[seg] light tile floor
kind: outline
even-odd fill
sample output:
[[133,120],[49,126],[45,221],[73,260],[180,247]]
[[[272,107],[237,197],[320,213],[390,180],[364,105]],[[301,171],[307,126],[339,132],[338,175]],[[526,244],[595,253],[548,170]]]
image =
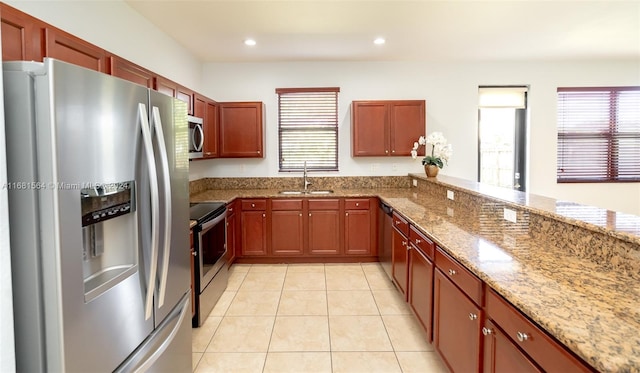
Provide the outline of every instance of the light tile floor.
[[231,267],[228,288],[201,328],[192,329],[193,372],[246,372],[250,373],[269,372],[346,372],[350,373],[399,372],[447,372],[445,367],[431,345],[427,342],[419,325],[408,306],[377,263],[356,264],[236,265]]

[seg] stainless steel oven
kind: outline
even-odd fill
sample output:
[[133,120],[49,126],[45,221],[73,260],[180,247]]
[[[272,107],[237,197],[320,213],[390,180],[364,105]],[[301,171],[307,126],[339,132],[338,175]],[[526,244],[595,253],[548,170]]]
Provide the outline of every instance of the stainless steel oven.
[[193,205],[190,209],[191,220],[196,220],[197,224],[194,228],[194,242],[196,258],[195,279],[194,289],[196,294],[195,305],[195,313],[192,323],[192,327],[199,327],[210,313],[222,294],[226,289],[228,281],[228,273],[226,259],[226,205],[222,203],[201,203]]

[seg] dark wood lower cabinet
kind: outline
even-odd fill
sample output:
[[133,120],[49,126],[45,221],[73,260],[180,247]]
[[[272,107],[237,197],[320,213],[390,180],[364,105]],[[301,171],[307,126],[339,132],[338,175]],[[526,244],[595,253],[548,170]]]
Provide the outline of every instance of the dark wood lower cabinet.
[[271,216],[271,253],[274,255],[294,255],[292,256],[302,255],[304,246],[303,235],[304,227],[302,210],[295,210],[291,211],[272,211]]
[[514,372],[523,373],[531,373],[542,372],[532,361],[509,340],[491,321],[487,320],[482,330],[484,338],[483,373],[510,373]]
[[463,373],[480,371],[481,351],[481,330],[482,310],[475,304],[437,268],[434,277],[434,336],[433,343],[445,363],[451,371]]
[[262,256],[267,255],[267,236],[266,213],[265,211],[242,211],[241,214],[241,252],[243,256]]
[[433,277],[434,265],[421,251],[412,245],[411,250],[409,250],[409,271],[408,276],[409,280],[408,287],[408,302],[413,311],[426,333],[428,340],[432,342],[432,322]]
[[339,255],[341,251],[340,248],[340,212],[338,206],[338,200],[335,200],[335,209],[321,209],[321,206],[316,209],[312,209],[311,200],[308,215],[308,253],[315,256],[328,255]]

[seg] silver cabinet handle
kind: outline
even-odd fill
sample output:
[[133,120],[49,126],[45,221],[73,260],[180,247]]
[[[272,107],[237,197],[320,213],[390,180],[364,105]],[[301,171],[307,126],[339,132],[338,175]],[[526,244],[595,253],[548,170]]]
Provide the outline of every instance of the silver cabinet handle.
[[356,203],[356,207],[359,207],[359,203]]
[[448,272],[449,275],[452,276],[457,274],[457,272],[453,269],[449,269]]
[[402,221],[396,220],[395,223],[397,225],[399,225],[401,222]]
[[312,215],[311,213],[308,214],[310,218]]
[[423,240],[417,239],[415,240],[416,244],[420,244],[422,241]]
[[523,342],[528,340],[529,339],[529,335],[526,333],[521,332],[517,332],[517,337],[518,341]]
[[395,150],[392,150],[392,153],[395,153]]
[[196,256],[197,256],[196,252],[194,251],[190,253],[192,254],[191,255],[195,257]]
[[475,320],[477,319],[477,315],[473,313],[469,313],[469,319],[471,320]]
[[302,217],[302,213],[300,213],[299,216]]
[[403,246],[407,246],[407,243],[404,241],[402,241],[401,244]]
[[252,208],[255,208],[255,204],[253,202],[251,205]]
[[345,213],[345,216],[348,216],[349,214],[350,213]]
[[487,336],[493,334],[493,330],[485,327],[483,327],[482,330],[483,335]]
[[387,150],[385,150],[385,153],[389,153],[389,151]]

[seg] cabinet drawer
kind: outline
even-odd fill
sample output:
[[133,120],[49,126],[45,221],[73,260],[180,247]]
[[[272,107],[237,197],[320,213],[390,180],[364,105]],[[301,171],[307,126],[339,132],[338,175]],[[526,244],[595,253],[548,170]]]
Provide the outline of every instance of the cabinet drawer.
[[409,225],[406,219],[405,219],[400,215],[394,212],[392,215],[393,217],[393,226],[401,233],[406,237],[410,236],[409,235]]
[[434,242],[420,232],[414,227],[410,225],[409,238],[410,242],[416,247],[420,249],[424,255],[432,261],[433,261],[435,246]]
[[345,202],[345,210],[368,210],[369,208],[369,199],[346,199]]
[[511,339],[541,367],[544,371],[573,372],[587,372],[591,371],[589,368],[576,358],[561,345],[554,340],[492,290],[487,290],[486,305],[487,317],[493,320],[504,332]]
[[444,275],[460,288],[470,298],[477,304],[481,306],[483,292],[482,281],[452,258],[448,254],[444,253],[440,247],[437,247],[435,257],[436,267],[440,269]]
[[271,200],[271,204],[272,210],[302,210],[302,206],[303,204],[302,200],[297,200],[287,199],[285,200]]
[[241,207],[243,211],[249,211],[253,210],[258,211],[262,211],[266,210],[267,202],[265,199],[259,199],[255,200],[243,200],[241,204]]
[[309,202],[309,210],[339,210],[339,199],[309,199],[308,204]]

